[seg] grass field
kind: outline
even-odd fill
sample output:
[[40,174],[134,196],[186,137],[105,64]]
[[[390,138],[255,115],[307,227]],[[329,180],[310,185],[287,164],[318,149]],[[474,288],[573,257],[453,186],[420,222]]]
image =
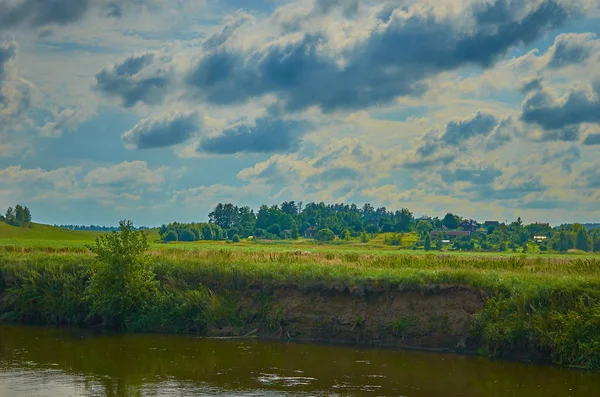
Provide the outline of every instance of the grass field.
[[[483,310],[474,317],[472,336],[485,353],[494,356],[526,355],[532,350],[546,354],[555,363],[580,367],[600,369],[600,257],[591,255],[467,253],[424,252],[385,246],[375,239],[366,244],[357,242],[323,245],[302,239],[298,241],[228,243],[203,241],[193,243],[153,244],[150,253],[164,299],[155,307],[124,324],[125,329],[170,332],[188,332],[198,329],[197,324],[240,324],[240,319],[227,310],[229,295],[257,289],[267,292],[275,288],[292,288],[368,295],[375,292],[425,288],[432,285],[462,286],[483,293],[488,297]],[[89,324],[88,307],[83,299],[95,257],[84,248],[100,233],[62,230],[37,224],[30,229],[13,228],[0,223],[0,320],[68,324]],[[150,231],[150,241],[157,239],[156,231]]]

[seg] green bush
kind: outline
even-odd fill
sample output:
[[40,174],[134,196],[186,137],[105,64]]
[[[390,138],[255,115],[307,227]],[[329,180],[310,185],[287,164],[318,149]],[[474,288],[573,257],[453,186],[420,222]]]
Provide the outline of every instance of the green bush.
[[149,247],[145,231],[133,231],[131,221],[120,221],[120,232],[115,231],[97,238],[94,246],[88,247],[97,256],[91,279],[86,291],[86,299],[90,304],[90,315],[98,315],[105,326],[121,327],[129,316],[145,307],[158,294],[157,283],[151,264],[145,252]]
[[315,237],[316,240],[322,242],[329,242],[334,240],[335,236],[334,232],[329,229],[325,228],[318,231]]
[[232,239],[233,244],[234,243],[236,243],[240,242],[240,238],[238,234],[235,234]]

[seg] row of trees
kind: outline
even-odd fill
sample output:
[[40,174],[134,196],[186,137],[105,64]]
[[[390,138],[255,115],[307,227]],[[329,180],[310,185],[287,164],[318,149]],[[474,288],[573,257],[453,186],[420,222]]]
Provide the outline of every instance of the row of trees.
[[17,204],[14,208],[9,206],[6,211],[4,216],[0,215],[0,221],[3,221],[10,225],[15,226],[27,226],[31,224],[32,218],[31,212],[28,207]]

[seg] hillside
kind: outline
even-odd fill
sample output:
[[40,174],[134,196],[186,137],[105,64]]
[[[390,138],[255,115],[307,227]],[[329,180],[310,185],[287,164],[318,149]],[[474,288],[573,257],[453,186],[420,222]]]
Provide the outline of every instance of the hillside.
[[80,243],[81,245],[93,242],[96,237],[102,234],[102,232],[74,231],[43,224],[33,224],[31,228],[23,227],[17,227],[9,225],[0,221],[0,245],[5,245],[18,244],[25,240],[29,243],[35,240],[36,245],[53,245],[56,243]]

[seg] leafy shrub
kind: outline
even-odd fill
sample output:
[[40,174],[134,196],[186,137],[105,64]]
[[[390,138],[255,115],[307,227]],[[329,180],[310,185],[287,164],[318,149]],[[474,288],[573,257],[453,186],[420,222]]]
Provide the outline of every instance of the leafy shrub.
[[232,239],[233,244],[234,243],[236,243],[240,242],[240,238],[238,234],[235,234]]
[[115,231],[97,238],[94,246],[87,247],[98,256],[90,282],[86,290],[86,300],[90,302],[91,315],[98,315],[106,326],[122,326],[131,315],[145,307],[158,293],[157,283],[151,264],[144,252],[149,249],[146,232],[133,230],[131,221],[120,221],[120,232]]
[[335,240],[335,236],[334,232],[329,229],[325,228],[318,231],[315,237],[316,240],[322,242],[327,242]]

